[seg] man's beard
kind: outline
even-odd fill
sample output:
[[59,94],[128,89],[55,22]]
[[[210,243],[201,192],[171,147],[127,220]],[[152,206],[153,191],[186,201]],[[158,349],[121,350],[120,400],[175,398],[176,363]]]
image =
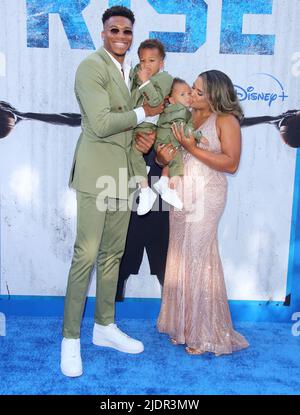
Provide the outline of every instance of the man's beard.
[[126,52],[121,54],[114,52],[114,55],[118,57],[124,57],[126,55],[127,51]]

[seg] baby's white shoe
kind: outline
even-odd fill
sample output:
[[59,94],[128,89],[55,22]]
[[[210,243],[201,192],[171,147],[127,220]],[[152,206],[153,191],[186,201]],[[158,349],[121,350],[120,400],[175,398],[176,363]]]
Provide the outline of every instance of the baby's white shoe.
[[161,176],[159,180],[155,183],[154,182],[153,186],[158,193],[161,194],[168,188],[169,178],[165,176]]
[[180,199],[178,195],[176,190],[168,187],[162,192],[161,197],[164,201],[173,206],[179,210],[182,210],[183,208],[183,203]]
[[141,191],[139,197],[139,203],[137,209],[137,214],[140,215],[144,215],[149,212],[152,208],[155,201],[157,197],[156,193],[149,187],[145,187],[147,188],[141,188]]

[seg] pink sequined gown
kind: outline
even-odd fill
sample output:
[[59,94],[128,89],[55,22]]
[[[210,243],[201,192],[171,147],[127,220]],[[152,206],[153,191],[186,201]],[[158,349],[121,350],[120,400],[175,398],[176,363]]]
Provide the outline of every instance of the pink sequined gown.
[[[184,209],[180,211],[170,210],[170,236],[161,308],[157,326],[159,331],[167,334],[181,344],[185,344],[190,347],[218,354],[229,354],[236,350],[246,348],[248,344],[244,337],[233,329],[227,298],[222,266],[219,254],[217,236],[218,224],[225,206],[227,190],[227,180],[225,174],[210,168],[183,150],[184,173],[183,185],[178,191],[184,201]],[[220,152],[221,148],[216,129],[216,115],[212,114],[200,127],[203,134],[207,139],[207,143],[199,143],[200,147],[216,153]]]

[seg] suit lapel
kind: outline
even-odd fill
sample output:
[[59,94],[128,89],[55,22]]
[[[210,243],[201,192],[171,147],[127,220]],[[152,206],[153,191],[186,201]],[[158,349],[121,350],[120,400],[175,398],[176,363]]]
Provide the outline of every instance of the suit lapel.
[[121,74],[115,64],[111,59],[102,46],[97,52],[106,63],[107,64],[109,68],[109,72],[117,86],[118,86],[120,91],[124,97],[127,101],[131,99],[131,96],[129,91]]

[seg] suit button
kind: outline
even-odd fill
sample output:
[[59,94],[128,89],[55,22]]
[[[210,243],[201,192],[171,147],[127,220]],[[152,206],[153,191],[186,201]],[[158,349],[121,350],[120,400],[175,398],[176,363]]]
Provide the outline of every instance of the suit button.
[[118,110],[121,111],[122,109],[122,107],[118,107]]

